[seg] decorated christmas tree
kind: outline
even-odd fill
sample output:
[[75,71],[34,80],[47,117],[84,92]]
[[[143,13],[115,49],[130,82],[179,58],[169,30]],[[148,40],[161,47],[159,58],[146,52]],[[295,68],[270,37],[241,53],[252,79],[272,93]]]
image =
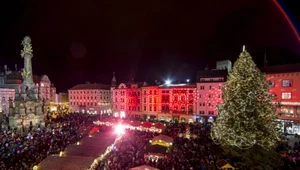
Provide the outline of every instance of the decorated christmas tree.
[[275,111],[276,111],[276,107],[271,103],[274,98],[275,97],[268,92],[269,85],[264,76],[256,66],[249,53],[248,53],[243,46],[243,50],[236,62],[234,64],[233,70],[229,74],[228,79],[223,88],[223,103],[218,106],[218,117],[215,123],[213,124],[211,134],[212,139],[217,143],[228,153],[234,157],[237,158],[239,163],[245,166],[255,167],[255,169],[268,169],[277,164],[280,157],[275,150],[278,144],[281,140],[281,134],[279,124],[276,120],[277,118]]

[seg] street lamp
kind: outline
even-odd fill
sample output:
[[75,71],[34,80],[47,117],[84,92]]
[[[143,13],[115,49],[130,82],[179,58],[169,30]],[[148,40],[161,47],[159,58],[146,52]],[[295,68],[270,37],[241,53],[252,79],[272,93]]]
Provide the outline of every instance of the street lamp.
[[168,85],[172,84],[171,83],[171,81],[170,80],[166,80],[165,84]]
[[190,79],[187,79],[186,82],[189,83],[190,81]]

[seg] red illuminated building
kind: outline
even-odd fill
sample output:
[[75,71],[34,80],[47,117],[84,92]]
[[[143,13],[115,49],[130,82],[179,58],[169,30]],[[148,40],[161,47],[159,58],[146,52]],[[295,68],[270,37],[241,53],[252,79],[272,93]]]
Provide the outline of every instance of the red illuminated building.
[[[122,83],[117,87],[112,88],[112,107],[114,115],[120,117],[136,116],[145,119],[153,119],[169,121],[171,120],[209,122],[214,120],[218,116],[217,105],[222,102],[222,88],[226,80],[228,74],[227,70],[231,70],[231,64],[229,60],[225,60],[217,63],[217,69],[211,70],[199,71],[197,75],[197,85],[181,84],[169,84],[149,86],[145,83]],[[278,107],[277,112],[279,115],[279,119],[283,122],[285,131],[289,133],[296,133],[300,134],[300,106],[300,64],[296,64],[292,65],[287,65],[267,67],[261,68],[270,84],[270,93],[276,94],[277,98],[273,103],[280,103],[280,107]]]
[[190,121],[190,122],[194,121],[194,115],[196,108],[197,95],[196,90],[196,85],[178,84],[159,85],[153,86],[149,86],[145,83],[129,83],[126,85],[125,83],[121,83],[118,87],[113,89],[113,104],[112,102],[114,116],[119,117],[124,117],[133,116],[145,119],[153,119],[170,121],[171,120]]
[[171,120],[169,119],[184,121],[193,122],[195,121],[195,117],[197,97],[196,86],[195,84],[190,85],[188,84],[173,84],[167,85],[168,84],[159,86],[159,101],[160,106],[158,111],[158,115],[160,120]]
[[265,67],[260,70],[266,73],[266,78],[270,85],[269,91],[277,96],[275,103],[279,102],[280,104],[277,110],[277,113],[284,125],[284,131],[288,133],[295,134],[295,133],[300,134],[300,125],[299,127],[300,119],[300,64],[293,64],[289,65],[285,65]]
[[141,88],[142,83],[130,83],[124,84],[126,83],[122,83],[117,87],[112,89],[112,107],[113,113],[115,117],[127,117],[130,115],[139,115],[139,114],[141,110],[141,91],[140,86]]

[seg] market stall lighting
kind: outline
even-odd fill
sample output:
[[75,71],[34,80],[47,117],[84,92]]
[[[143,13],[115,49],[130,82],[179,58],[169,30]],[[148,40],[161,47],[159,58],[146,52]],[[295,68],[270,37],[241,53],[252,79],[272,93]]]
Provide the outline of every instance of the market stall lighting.
[[119,124],[115,126],[115,133],[120,134],[118,135],[123,134],[125,133],[125,129],[124,131],[125,127],[123,125]]

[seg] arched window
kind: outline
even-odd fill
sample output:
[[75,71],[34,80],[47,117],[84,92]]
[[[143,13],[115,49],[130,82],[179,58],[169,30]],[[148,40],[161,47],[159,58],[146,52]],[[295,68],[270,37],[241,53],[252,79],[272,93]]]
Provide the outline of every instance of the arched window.
[[188,109],[189,114],[192,114],[193,112],[193,107],[194,106],[190,105],[189,104]]
[[176,104],[174,107],[175,112],[176,111],[178,110],[178,106]]
[[164,105],[162,105],[162,111],[166,111],[166,106]]
[[184,112],[185,110],[185,106],[183,104],[181,107],[181,111]]
[[189,103],[192,103],[194,99],[192,94],[190,94],[189,97],[188,101],[189,99]]

